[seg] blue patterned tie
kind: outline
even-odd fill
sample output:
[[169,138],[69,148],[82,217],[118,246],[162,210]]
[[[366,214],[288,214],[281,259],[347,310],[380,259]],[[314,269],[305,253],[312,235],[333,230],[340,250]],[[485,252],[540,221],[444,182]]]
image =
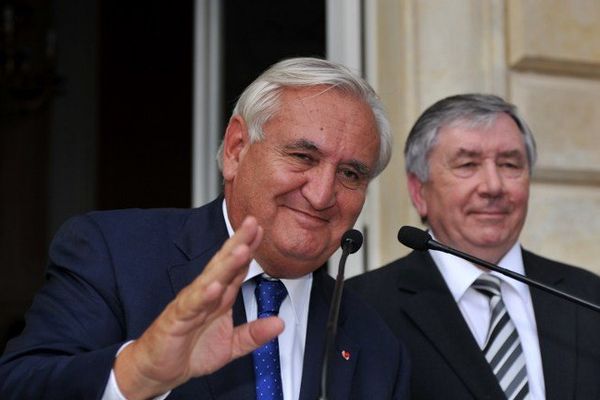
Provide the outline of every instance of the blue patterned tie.
[[[277,337],[256,350],[252,353],[254,362],[256,381],[256,396],[257,400],[283,400],[283,396],[280,367],[278,339]],[[258,318],[262,318],[278,315],[279,309],[282,302],[287,295],[286,289],[282,282],[278,280],[270,280],[261,276],[257,278],[257,284],[255,292],[258,308]]]

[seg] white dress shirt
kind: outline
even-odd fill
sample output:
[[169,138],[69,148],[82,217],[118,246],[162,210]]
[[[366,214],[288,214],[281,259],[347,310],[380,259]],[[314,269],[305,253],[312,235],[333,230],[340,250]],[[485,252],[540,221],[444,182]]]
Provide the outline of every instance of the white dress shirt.
[[[545,400],[545,390],[540,349],[534,312],[529,289],[526,284],[495,272],[490,273],[501,279],[501,290],[503,301],[519,335],[525,359],[529,385],[530,396],[531,400]],[[489,298],[471,287],[472,284],[484,271],[467,261],[452,255],[438,251],[429,251],[448,286],[479,346],[483,348],[489,325],[490,315]],[[516,243],[500,261],[498,265],[504,268],[520,274],[525,274],[520,244]]]
[[[283,394],[285,400],[299,400],[308,320],[308,309],[312,283],[312,273],[300,278],[294,279],[281,279],[282,283],[285,285],[288,295],[281,304],[279,316],[284,322],[285,326],[284,331],[278,336]],[[252,259],[242,287],[242,291],[247,321],[254,321],[257,317],[257,304],[254,292],[256,285],[252,278],[263,273],[263,269],[256,261]],[[127,400],[120,391],[117,384],[113,369],[101,400]],[[225,201],[223,201],[223,213],[230,237],[234,232],[229,220]],[[160,396],[153,400],[161,400],[167,397],[170,391]],[[128,342],[121,347],[120,351],[131,342]]]
[[[283,396],[284,400],[299,400],[308,320],[308,308],[312,284],[312,273],[299,278],[295,279],[280,279],[286,288],[288,295],[281,304],[278,316],[284,321],[285,327],[283,332],[278,336]],[[254,292],[256,285],[253,278],[264,273],[263,269],[256,261],[252,260],[242,288],[242,292],[247,320],[252,321],[257,319],[257,304]],[[226,206],[224,201],[223,208],[229,236],[234,233],[229,221]]]

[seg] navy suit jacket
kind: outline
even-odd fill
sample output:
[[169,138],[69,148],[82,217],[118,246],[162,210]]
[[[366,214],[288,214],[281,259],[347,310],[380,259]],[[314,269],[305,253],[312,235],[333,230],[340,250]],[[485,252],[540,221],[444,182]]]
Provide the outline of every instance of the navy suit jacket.
[[[51,246],[47,279],[27,314],[25,331],[9,343],[0,363],[0,399],[99,399],[102,395],[112,367],[117,349],[126,341],[139,337],[179,291],[196,277],[228,237],[221,206],[222,198],[203,207],[184,210],[127,210],[92,213],[69,220],[57,234]],[[331,360],[330,399],[402,399],[408,394],[408,365],[402,346],[384,322],[362,300],[345,293],[342,302],[336,346],[338,356]],[[309,317],[300,400],[314,400],[319,396],[326,326],[334,282],[323,269],[314,273],[309,308]],[[222,399],[239,400],[255,398],[253,362],[249,355],[232,362],[211,375],[191,380],[172,391],[169,399]],[[247,321],[240,292],[233,310],[234,325]],[[343,349],[351,354],[347,361],[340,355]]]
[[[376,308],[408,348],[411,359],[411,394],[413,399],[459,399],[463,400],[506,399],[435,263],[428,253],[412,252],[407,256],[378,269],[349,280],[346,286],[357,291]],[[561,400],[574,399],[589,400],[600,399],[600,314],[537,289],[530,287],[539,338],[547,400]],[[600,304],[600,278],[590,272],[546,259],[523,250],[523,256],[526,275],[541,282]]]

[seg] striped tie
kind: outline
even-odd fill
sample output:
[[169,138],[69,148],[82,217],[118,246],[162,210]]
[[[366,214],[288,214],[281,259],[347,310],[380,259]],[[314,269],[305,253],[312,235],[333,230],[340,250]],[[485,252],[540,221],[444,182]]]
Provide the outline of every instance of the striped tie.
[[483,274],[472,284],[473,288],[489,297],[491,314],[489,328],[483,350],[484,354],[499,382],[502,389],[509,400],[529,399],[529,391],[527,379],[527,373],[524,356],[518,334],[502,300],[500,289],[500,279],[490,274]]

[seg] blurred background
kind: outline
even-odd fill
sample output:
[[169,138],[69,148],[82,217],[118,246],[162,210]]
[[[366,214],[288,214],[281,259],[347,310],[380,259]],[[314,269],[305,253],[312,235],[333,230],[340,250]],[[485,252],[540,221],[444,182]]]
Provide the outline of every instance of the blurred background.
[[[0,280],[0,349],[4,348],[5,340],[21,330],[22,315],[29,306],[33,293],[42,284],[49,242],[59,226],[70,216],[91,210],[133,207],[190,207],[192,203],[193,122],[194,90],[195,10],[200,7],[203,14],[213,13],[209,3],[197,5],[191,0],[178,1],[176,5],[158,0],[135,2],[107,0],[15,0],[0,2],[0,133],[1,137]],[[213,27],[211,34],[223,44],[222,49],[211,54],[221,66],[215,85],[222,91],[217,99],[221,104],[211,106],[220,114],[211,116],[220,127],[226,122],[238,95],[265,68],[283,57],[301,55],[325,56],[324,2],[285,2],[226,0],[216,16],[226,22]],[[218,193],[218,179],[213,179],[212,195]],[[208,164],[214,170],[214,150]],[[215,144],[220,137],[220,131],[215,132]],[[207,28],[203,18],[199,23]]]
[[600,4],[597,0],[323,0],[304,2],[288,0],[198,0],[129,2],[112,0],[0,0],[0,348],[22,328],[22,317],[43,281],[49,243],[56,230],[68,217],[91,210],[133,207],[195,207],[217,196],[221,181],[213,158],[234,101],[246,85],[271,64],[288,56],[321,56],[341,62],[367,78],[383,98],[396,136],[390,167],[370,185],[367,202],[357,226],[365,235],[365,246],[348,261],[347,275],[354,275],[388,262],[408,252],[395,240],[398,227],[407,224],[419,226],[419,220],[410,203],[405,185],[402,151],[404,140],[416,117],[433,102],[448,95],[467,92],[492,92],[518,105],[536,135],[540,157],[533,181],[528,221],[521,240],[532,251],[600,273],[600,247],[595,243],[600,231]]

